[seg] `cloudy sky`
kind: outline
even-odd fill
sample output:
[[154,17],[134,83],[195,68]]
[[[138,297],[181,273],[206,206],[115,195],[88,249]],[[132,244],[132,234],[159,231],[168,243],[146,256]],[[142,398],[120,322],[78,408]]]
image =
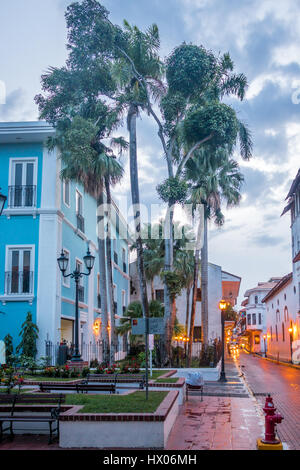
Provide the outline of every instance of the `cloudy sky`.
[[[209,237],[209,259],[226,270],[242,277],[240,302],[246,289],[273,276],[281,276],[291,271],[290,223],[289,215],[279,218],[284,206],[284,199],[299,167],[300,141],[300,56],[299,52],[300,36],[300,0],[163,0],[102,0],[102,4],[109,10],[111,22],[120,24],[124,18],[142,28],[156,22],[160,31],[162,47],[162,56],[167,56],[175,46],[184,41],[200,44],[216,53],[229,51],[234,62],[237,72],[243,72],[248,77],[249,89],[243,103],[234,100],[233,104],[241,119],[245,121],[251,129],[254,142],[254,156],[250,162],[240,162],[245,178],[242,201],[239,207],[226,212],[226,224],[221,230],[211,225]],[[62,66],[66,58],[66,34],[64,11],[70,0],[0,0],[0,81],[6,85],[6,101],[4,105],[0,93],[0,121],[34,120],[38,118],[38,112],[32,98],[40,91],[40,76],[50,66]],[[155,128],[152,122],[143,116],[138,124],[140,153],[140,172],[141,198],[148,203],[158,203],[155,187],[167,174]],[[129,180],[127,175],[118,191],[120,195],[127,195]]]

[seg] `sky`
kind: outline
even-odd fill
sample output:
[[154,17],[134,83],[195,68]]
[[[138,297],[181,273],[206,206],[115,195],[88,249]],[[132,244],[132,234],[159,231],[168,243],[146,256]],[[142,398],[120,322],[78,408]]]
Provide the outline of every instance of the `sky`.
[[[229,52],[235,64],[235,71],[246,75],[249,85],[245,101],[231,100],[238,115],[251,129],[254,144],[253,157],[249,162],[239,160],[245,179],[240,207],[225,210],[225,224],[220,230],[211,224],[209,228],[209,261],[222,266],[223,270],[242,277],[239,302],[246,290],[271,277],[283,276],[292,270],[290,223],[289,213],[280,218],[289,188],[299,168],[300,140],[300,56],[298,48],[300,41],[300,0],[150,0],[102,0],[102,4],[110,11],[110,21],[120,25],[124,18],[142,29],[153,23],[157,24],[160,32],[162,57],[167,57],[175,47],[183,42],[201,45],[217,54]],[[66,0],[0,0],[0,121],[38,120],[38,111],[33,98],[40,90],[40,76],[51,66],[62,66],[67,56],[66,47],[67,32],[65,25],[64,12],[70,1]],[[147,205],[159,202],[155,188],[167,175],[166,168],[155,124],[143,114],[138,122],[139,168],[141,198]],[[129,187],[128,161],[124,158],[126,174],[122,184],[115,188],[115,197],[128,195]],[[126,137],[126,127],[122,131]],[[4,100],[4,85],[6,92]]]

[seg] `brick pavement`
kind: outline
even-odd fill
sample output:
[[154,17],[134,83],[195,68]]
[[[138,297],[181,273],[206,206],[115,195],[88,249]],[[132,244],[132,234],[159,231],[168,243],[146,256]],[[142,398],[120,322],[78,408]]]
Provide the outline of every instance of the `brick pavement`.
[[[179,415],[169,437],[166,449],[171,450],[256,450],[256,439],[263,436],[264,420],[258,409],[255,399],[248,394],[239,376],[239,371],[231,359],[227,358],[225,367],[228,383],[223,385],[216,383],[203,386],[206,392],[202,403],[199,396],[191,396],[188,401],[181,407]],[[244,392],[239,396],[232,396],[232,389],[236,392],[238,383]],[[223,396],[215,396],[217,394]]]

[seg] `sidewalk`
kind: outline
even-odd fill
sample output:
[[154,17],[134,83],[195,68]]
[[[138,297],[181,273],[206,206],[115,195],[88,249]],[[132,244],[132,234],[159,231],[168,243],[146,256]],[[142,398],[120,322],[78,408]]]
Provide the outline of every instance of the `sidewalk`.
[[[256,450],[256,439],[264,434],[264,422],[262,414],[258,410],[256,401],[250,394],[239,376],[239,372],[231,358],[226,358],[225,369],[228,382],[223,384],[217,383],[209,383],[204,386],[205,395],[201,403],[201,396],[191,396],[188,401],[182,406],[178,417],[169,437],[166,449],[171,450]],[[239,388],[240,396],[236,393]]]

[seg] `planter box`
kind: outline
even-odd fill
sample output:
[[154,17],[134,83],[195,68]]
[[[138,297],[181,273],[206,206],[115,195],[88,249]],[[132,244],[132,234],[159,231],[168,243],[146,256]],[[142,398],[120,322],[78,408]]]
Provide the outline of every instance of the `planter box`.
[[115,448],[160,449],[164,449],[170,432],[178,415],[179,409],[179,391],[170,391],[158,408],[155,413],[97,414],[81,414],[80,410],[83,406],[75,406],[70,410],[60,415],[60,439],[59,444],[61,448],[95,448],[104,449]]

